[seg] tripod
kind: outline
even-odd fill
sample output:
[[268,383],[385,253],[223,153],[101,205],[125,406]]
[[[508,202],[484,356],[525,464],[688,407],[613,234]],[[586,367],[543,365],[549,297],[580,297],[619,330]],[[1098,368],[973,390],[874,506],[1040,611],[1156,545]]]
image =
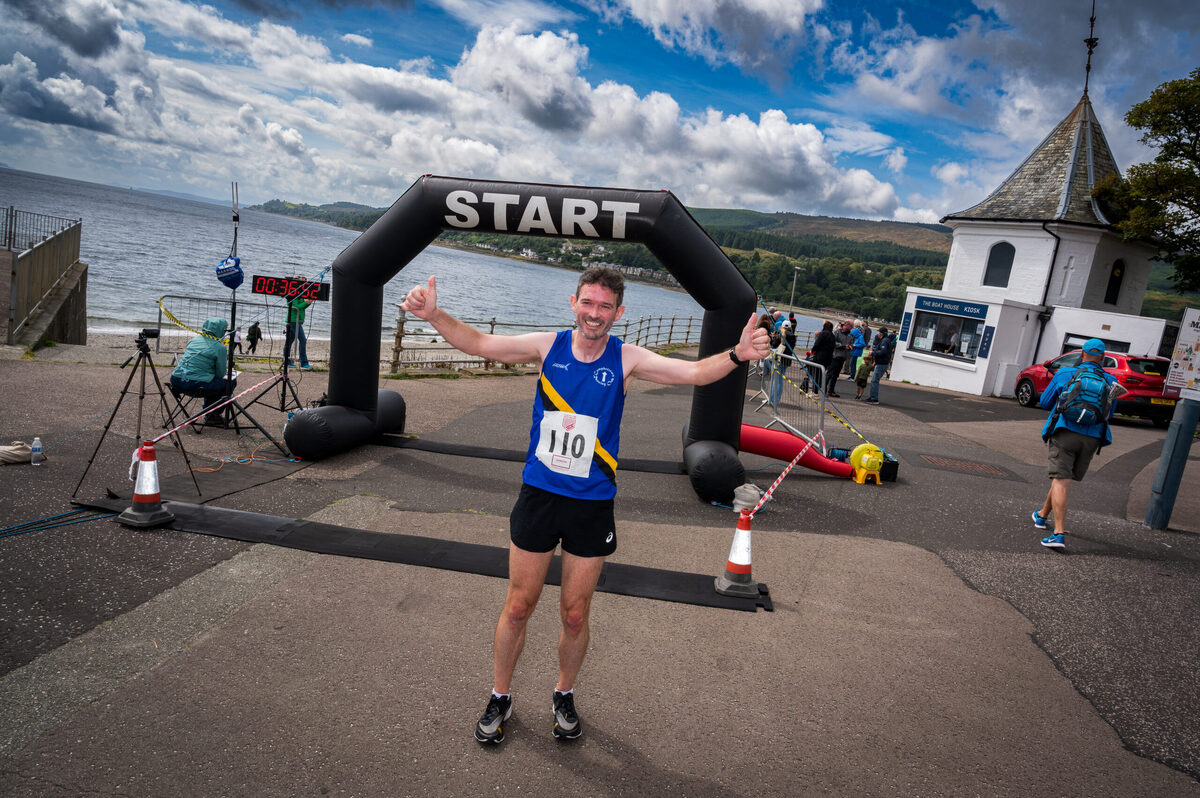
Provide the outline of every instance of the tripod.
[[274,403],[263,400],[264,395],[273,390],[276,385],[280,386],[278,409],[281,413],[293,408],[300,410],[303,406],[289,377],[287,360],[285,356],[281,371],[275,377],[267,386],[254,397],[245,404],[250,405],[259,403],[276,410]]
[[[128,394],[134,375],[139,373],[138,406],[135,436],[140,446],[142,439],[142,421],[144,402],[146,394],[146,374],[147,368],[152,375],[157,388],[162,409],[167,417],[174,417],[166,397],[166,393],[153,362],[146,337],[158,337],[158,329],[143,329],[135,340],[138,352],[136,356],[131,356],[121,366],[122,370],[137,358],[121,391],[121,396],[105,424],[103,431],[71,496],[74,498],[87,475],[121,405]],[[203,496],[181,437],[174,428],[169,433],[184,459],[189,474],[196,488],[198,496]],[[178,410],[186,417],[185,413],[180,405]]]
[[[238,229],[240,221],[237,182],[231,184],[232,196],[232,206],[233,240],[229,255],[217,268],[218,279],[231,289],[231,316],[229,324],[229,339],[227,343],[227,349],[224,405],[219,412],[221,420],[215,425],[227,429],[232,425],[237,433],[241,435],[241,428],[238,422],[238,417],[243,416],[274,445],[278,448],[283,455],[290,458],[291,454],[261,426],[233,396],[235,335],[237,330],[237,307],[236,290],[241,284],[244,277],[237,254]],[[286,370],[284,376],[286,382]]]
[[[242,416],[247,420],[269,441],[278,448],[285,458],[290,458],[291,454],[263,427],[250,415],[245,406],[240,403],[230,395],[232,388],[228,387],[226,403],[221,410],[221,421],[216,424],[206,424],[206,426],[217,426],[227,429],[232,425],[238,435],[242,434],[241,427],[238,423],[238,417]],[[261,396],[272,388],[279,380],[286,380],[286,376],[281,374],[276,376],[258,396]],[[247,405],[257,401],[258,397],[254,397]],[[227,386],[231,386],[231,382],[227,380]]]

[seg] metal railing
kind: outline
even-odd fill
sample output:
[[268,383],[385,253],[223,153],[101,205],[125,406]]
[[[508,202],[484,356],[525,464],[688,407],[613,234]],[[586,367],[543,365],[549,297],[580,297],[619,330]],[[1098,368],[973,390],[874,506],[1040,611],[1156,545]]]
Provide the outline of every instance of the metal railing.
[[0,248],[21,252],[33,249],[39,244],[73,226],[81,224],[81,219],[69,219],[24,211],[20,211],[11,206],[0,212]]
[[20,211],[11,207],[0,213],[0,244],[14,253],[9,297],[7,343],[13,344],[27,325],[42,309],[43,302],[52,294],[68,271],[79,262],[82,222]]
[[[427,331],[417,334],[405,330],[409,315],[398,306],[389,372],[393,374],[405,369],[472,368],[492,369],[497,363],[460,352]],[[698,344],[703,320],[693,317],[646,316],[639,319],[614,325],[611,333],[626,342],[652,349]],[[521,333],[541,330],[556,331],[564,329],[564,324],[524,324],[499,321],[493,318],[485,320],[462,319],[464,323],[492,334],[499,326],[507,333]]]

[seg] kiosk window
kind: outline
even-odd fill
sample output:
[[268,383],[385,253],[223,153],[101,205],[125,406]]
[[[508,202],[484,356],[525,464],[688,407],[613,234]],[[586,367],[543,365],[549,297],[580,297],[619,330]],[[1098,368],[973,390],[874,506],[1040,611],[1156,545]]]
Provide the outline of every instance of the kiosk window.
[[975,361],[985,321],[957,316],[921,311],[917,311],[913,326],[914,332],[909,345],[910,350],[950,357],[961,360]]

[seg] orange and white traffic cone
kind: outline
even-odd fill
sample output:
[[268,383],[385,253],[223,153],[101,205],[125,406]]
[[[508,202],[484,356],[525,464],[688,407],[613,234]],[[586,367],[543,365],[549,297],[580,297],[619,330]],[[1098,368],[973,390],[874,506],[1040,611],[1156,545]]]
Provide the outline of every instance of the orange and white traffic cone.
[[162,506],[157,469],[156,455],[153,442],[144,440],[143,445],[136,450],[134,458],[138,465],[138,470],[131,505],[118,516],[117,520],[124,525],[140,528],[154,527],[173,521],[176,517]]
[[743,509],[740,514],[724,573],[715,578],[715,589],[719,594],[740,597],[758,597],[759,587],[752,577],[751,554],[751,513]]

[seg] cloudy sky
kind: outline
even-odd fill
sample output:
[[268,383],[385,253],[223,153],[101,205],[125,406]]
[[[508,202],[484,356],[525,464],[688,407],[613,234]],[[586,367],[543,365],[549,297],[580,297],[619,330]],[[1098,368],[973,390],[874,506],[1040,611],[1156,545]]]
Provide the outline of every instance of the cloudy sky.
[[[1082,95],[1090,0],[385,0],[0,0],[0,165],[99,182],[223,197],[236,179],[244,205],[276,197],[316,203],[344,200],[386,206],[424,173],[509,180],[670,189],[689,205],[930,222],[982,200],[1070,110]],[[1165,80],[1181,78],[1200,64],[1200,13],[1194,0],[1097,0],[1096,49],[1089,93],[1121,167],[1152,157],[1121,119],[1128,108]]]

